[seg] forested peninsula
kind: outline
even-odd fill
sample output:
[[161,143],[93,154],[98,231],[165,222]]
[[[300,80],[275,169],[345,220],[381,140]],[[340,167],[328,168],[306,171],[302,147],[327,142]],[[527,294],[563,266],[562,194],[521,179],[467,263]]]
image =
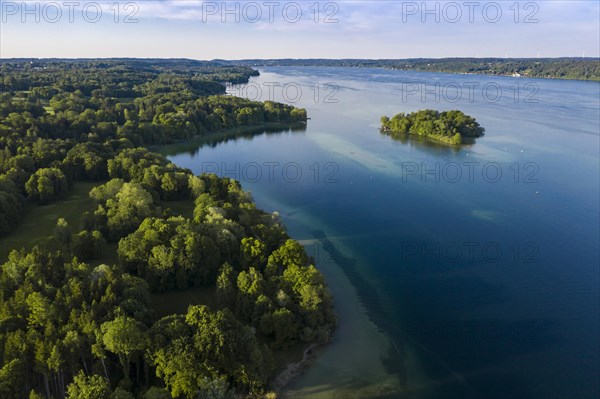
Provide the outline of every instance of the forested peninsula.
[[[5,61],[0,62],[0,238],[2,245],[0,273],[0,398],[130,399],[267,397],[278,370],[283,369],[279,356],[290,347],[328,342],[336,323],[331,297],[323,277],[299,243],[291,239],[277,216],[259,210],[237,181],[209,174],[198,176],[145,147],[235,128],[273,123],[291,124],[306,121],[306,110],[272,102],[259,103],[225,95],[225,82],[243,83],[258,73],[250,68],[177,60],[65,60]],[[189,291],[206,300],[186,304]],[[180,300],[164,301],[163,294]]]
[[467,115],[460,111],[456,110],[441,112],[433,110],[423,110],[407,114],[400,113],[390,118],[384,115],[381,119],[381,132],[394,138],[398,138],[403,135],[415,135],[429,138],[450,145],[460,145],[465,143],[465,139],[472,139],[480,137],[484,134],[485,130],[473,117]]

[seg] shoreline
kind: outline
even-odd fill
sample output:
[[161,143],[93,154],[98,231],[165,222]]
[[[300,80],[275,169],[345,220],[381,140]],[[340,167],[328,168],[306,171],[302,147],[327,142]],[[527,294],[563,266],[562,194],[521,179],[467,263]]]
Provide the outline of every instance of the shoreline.
[[[366,398],[374,395],[396,393],[400,391],[406,378],[405,369],[400,374],[389,369],[386,363],[390,358],[405,359],[404,351],[395,344],[389,335],[374,321],[379,318],[367,308],[348,272],[336,254],[341,255],[338,250],[330,251],[338,246],[331,241],[318,221],[309,216],[291,212],[285,204],[273,203],[273,199],[254,194],[256,205],[266,211],[275,210],[279,211],[290,236],[302,244],[311,256],[316,249],[326,258],[317,259],[316,267],[325,275],[327,284],[334,298],[334,309],[339,321],[329,342],[311,344],[302,351],[302,356],[282,364],[273,377],[270,390],[280,398],[317,399],[326,392],[331,396],[339,395],[350,398]],[[176,155],[186,151],[199,151],[207,143],[219,143],[232,138],[239,139],[243,133],[250,133],[248,137],[263,133],[267,129],[282,133],[295,127],[304,127],[305,123],[287,124],[278,123],[238,129],[230,129],[206,136],[199,136],[173,144],[158,146],[158,153]],[[350,384],[359,384],[354,386],[350,390]]]
[[[325,397],[342,397],[350,399],[362,399],[376,397],[392,398],[411,390],[427,391],[427,387],[431,382],[424,372],[423,367],[414,349],[393,339],[391,333],[386,330],[386,324],[380,313],[381,304],[375,305],[376,309],[369,309],[361,296],[365,294],[358,291],[359,287],[365,288],[366,281],[357,284],[356,278],[361,279],[354,267],[349,267],[340,256],[352,256],[342,244],[322,230],[312,231],[313,239],[298,241],[305,246],[316,245],[325,252],[327,259],[316,265],[326,277],[334,298],[345,300],[342,304],[335,302],[338,325],[330,341],[323,344],[313,345],[306,350],[300,362],[290,364],[279,374],[278,378],[287,371],[292,371],[284,375],[287,379],[276,392],[281,399],[321,399]],[[394,360],[400,362],[392,366]]]
[[381,394],[398,393],[401,389],[400,376],[387,370],[385,362],[391,351],[401,354],[389,335],[378,326],[360,296],[343,266],[324,248],[324,243],[302,227],[299,232],[293,220],[284,220],[284,224],[290,228],[290,235],[299,241],[305,247],[316,246],[326,258],[317,263],[317,268],[325,275],[328,286],[334,298],[334,308],[339,321],[330,341],[323,344],[314,344],[306,349],[301,361],[289,364],[279,374],[276,380],[279,384],[276,391],[280,398],[293,399],[316,399],[328,395],[332,397],[359,398],[366,398]]
[[245,126],[215,131],[197,135],[186,139],[181,139],[171,143],[160,144],[144,145],[149,150],[165,156],[170,156],[177,155],[187,150],[197,151],[206,145],[212,145],[222,143],[232,139],[249,138],[266,133],[274,133],[290,131],[302,131],[306,128],[307,122],[292,122],[288,123],[274,122],[268,122],[254,126]]
[[[475,144],[477,140],[485,136],[483,135],[477,138],[471,137],[463,137],[463,141],[459,144],[450,142],[451,141],[445,139],[445,135],[439,138],[434,135],[421,135],[410,133],[402,133],[391,130],[385,130],[380,128],[379,130],[380,134],[393,140],[394,141],[404,143],[411,141],[423,144],[424,143],[435,144],[443,147],[457,150],[461,150],[463,148],[469,147]],[[396,136],[392,134],[396,132]]]
[[310,68],[314,67],[325,68],[337,68],[360,69],[379,69],[393,71],[435,74],[460,75],[496,77],[519,79],[539,79],[565,81],[588,82],[600,82],[600,78],[593,78],[587,79],[552,76],[536,76],[528,75],[514,76],[511,74],[497,74],[489,73],[467,72],[463,72],[444,70],[427,70],[409,69],[380,66],[374,66],[330,65],[314,66],[316,65],[249,65],[253,68],[274,68],[278,67],[285,68],[299,68],[306,67]]
[[301,375],[303,371],[310,367],[311,362],[315,360],[316,356],[313,351],[319,347],[326,347],[330,342],[326,343],[319,343],[311,344],[308,348],[304,350],[302,358],[299,362],[293,362],[286,365],[277,375],[274,379],[271,388],[278,396],[282,394],[287,386],[295,379]]

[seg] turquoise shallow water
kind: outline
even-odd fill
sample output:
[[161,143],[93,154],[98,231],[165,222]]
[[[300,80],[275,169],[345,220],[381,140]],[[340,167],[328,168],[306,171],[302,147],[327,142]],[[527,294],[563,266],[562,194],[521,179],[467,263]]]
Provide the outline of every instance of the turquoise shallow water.
[[[595,398],[599,396],[599,185],[600,83],[406,72],[371,69],[316,68],[267,68],[253,81],[262,87],[261,100],[270,100],[267,83],[292,84],[286,99],[294,99],[297,86],[303,89],[296,105],[306,107],[311,118],[306,129],[257,135],[169,156],[176,164],[200,172],[213,172],[238,178],[263,209],[280,212],[293,237],[303,240],[331,281],[341,317],[340,329],[332,346],[323,350],[313,368],[292,384],[290,396],[324,398],[351,392],[356,397],[456,398]],[[416,140],[394,141],[378,132],[379,116],[425,109],[459,109],[473,116],[486,128],[486,135],[471,146],[455,149]],[[246,96],[257,98],[257,92],[245,91]],[[285,100],[276,87],[276,100]]]

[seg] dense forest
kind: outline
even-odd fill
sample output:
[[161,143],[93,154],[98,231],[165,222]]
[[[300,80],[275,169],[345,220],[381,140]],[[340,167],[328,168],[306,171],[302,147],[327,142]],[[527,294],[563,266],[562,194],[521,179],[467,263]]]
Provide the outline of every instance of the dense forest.
[[457,58],[445,58],[441,59],[382,59],[378,60],[358,59],[342,59],[338,60],[322,59],[292,59],[270,60],[246,60],[230,62],[230,64],[239,64],[253,66],[322,66],[345,67],[384,68],[399,70],[431,72],[441,72],[459,74],[476,74],[506,76],[518,75],[525,77],[589,80],[600,80],[600,59],[595,58]]
[[396,139],[400,135],[405,135],[410,134],[427,137],[447,144],[456,145],[460,145],[465,143],[465,139],[472,139],[477,138],[483,135],[485,131],[473,117],[467,115],[462,112],[457,110],[441,112],[433,110],[423,110],[407,114],[400,113],[390,118],[384,115],[381,119],[381,128],[382,132]]
[[[60,204],[80,187],[93,187],[76,201],[92,205],[75,218],[56,217],[49,232],[43,232],[43,220],[35,221],[30,246],[11,251],[0,268],[0,398],[130,399],[264,397],[278,369],[276,354],[294,345],[327,342],[336,323],[331,298],[322,276],[299,243],[289,238],[277,215],[261,212],[237,181],[208,174],[197,176],[144,147],[242,126],[256,126],[271,122],[291,124],[307,120],[305,110],[271,102],[259,103],[223,95],[225,82],[244,83],[257,72],[247,67],[225,67],[184,61],[116,60],[66,62],[58,60],[1,62],[2,90],[0,108],[0,238],[7,241],[29,212]],[[152,298],[161,293],[183,292],[198,288],[210,294],[207,303],[192,303],[180,312],[159,312]]]

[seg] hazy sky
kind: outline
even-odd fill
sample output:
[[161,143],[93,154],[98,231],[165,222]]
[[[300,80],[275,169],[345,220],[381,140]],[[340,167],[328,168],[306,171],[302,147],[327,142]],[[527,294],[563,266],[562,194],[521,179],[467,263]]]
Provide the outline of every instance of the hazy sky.
[[382,58],[443,57],[517,57],[600,56],[600,2],[596,1],[393,1],[316,1],[242,1],[236,2],[185,0],[122,1],[106,0],[9,1],[0,0],[0,57],[169,57],[202,59],[283,58]]

